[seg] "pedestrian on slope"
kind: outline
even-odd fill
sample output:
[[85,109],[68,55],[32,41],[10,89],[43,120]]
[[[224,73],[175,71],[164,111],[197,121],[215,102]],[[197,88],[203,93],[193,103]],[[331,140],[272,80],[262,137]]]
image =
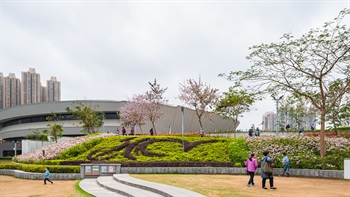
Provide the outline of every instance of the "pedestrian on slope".
[[125,127],[122,127],[122,135],[126,135],[126,131]]
[[258,162],[256,158],[255,159],[255,155],[253,152],[250,157],[245,163],[246,167],[247,165],[247,170],[250,176],[250,178],[247,185],[248,187],[255,186],[254,182],[254,178],[255,172],[258,167]]
[[53,181],[50,180],[50,173],[48,169],[49,168],[45,168],[45,174],[44,181],[44,185],[46,185],[46,181],[51,182],[49,183],[53,184]]
[[271,190],[275,190],[278,188],[274,187],[274,180],[273,173],[270,174],[264,173],[263,168],[265,162],[268,162],[270,166],[273,166],[273,161],[269,155],[269,151],[264,151],[263,154],[264,156],[261,163],[261,167],[260,172],[261,170],[262,184],[262,189],[266,190],[269,188],[266,188],[266,180],[269,179],[270,189]]
[[283,156],[282,162],[284,166],[283,174],[282,172],[281,176],[284,176],[284,174],[288,175],[286,176],[289,177],[289,172],[290,166],[289,159],[285,152],[284,151]]
[[150,131],[151,136],[153,136],[154,132],[153,133],[153,128],[151,128]]

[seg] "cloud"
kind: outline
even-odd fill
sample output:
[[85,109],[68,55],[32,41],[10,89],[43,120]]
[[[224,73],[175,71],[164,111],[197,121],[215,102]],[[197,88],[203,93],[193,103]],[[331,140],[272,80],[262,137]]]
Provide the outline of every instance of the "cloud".
[[[336,2],[324,1],[313,2],[305,1],[217,1],[139,1],[135,2],[107,1],[20,1],[16,2],[6,1],[1,3],[1,33],[2,37],[1,44],[1,70],[6,76],[10,71],[20,77],[20,71],[27,71],[29,67],[34,67],[41,76],[42,83],[54,76],[62,83],[62,100],[85,99],[126,100],[134,94],[146,92],[149,88],[148,82],[156,78],[162,87],[169,87],[165,95],[173,105],[181,104],[177,99],[179,83],[183,83],[187,79],[197,79],[200,75],[202,80],[221,91],[227,91],[232,82],[216,76],[220,73],[247,69],[251,64],[245,58],[249,53],[249,46],[263,43],[278,42],[283,33],[292,33],[300,36],[313,27],[320,27],[325,22],[333,19],[344,8],[349,6],[347,1]],[[261,122],[262,113],[275,110],[272,99],[267,98],[255,106],[258,110],[245,114],[240,129],[246,129]]]

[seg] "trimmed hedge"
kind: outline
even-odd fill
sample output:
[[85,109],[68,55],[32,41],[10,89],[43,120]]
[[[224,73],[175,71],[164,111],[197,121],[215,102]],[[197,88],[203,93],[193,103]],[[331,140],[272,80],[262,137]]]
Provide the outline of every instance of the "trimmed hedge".
[[42,172],[43,173],[45,172],[45,168],[48,167],[51,173],[80,173],[80,167],[76,166],[64,166],[50,165],[52,166],[41,165],[25,164],[21,164],[10,162],[3,162],[5,163],[0,163],[0,169],[10,169],[21,170],[27,172],[34,172],[38,173]]

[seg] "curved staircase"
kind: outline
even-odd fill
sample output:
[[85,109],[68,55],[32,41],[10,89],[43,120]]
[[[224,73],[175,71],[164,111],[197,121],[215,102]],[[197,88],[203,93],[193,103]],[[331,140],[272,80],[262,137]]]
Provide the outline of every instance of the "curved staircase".
[[112,176],[100,176],[96,178],[90,178],[84,179],[80,181],[79,185],[83,190],[92,195],[98,197],[154,197],[204,197],[204,195],[188,190],[176,187],[163,184],[146,181],[138,179],[132,177],[127,174],[115,174]]

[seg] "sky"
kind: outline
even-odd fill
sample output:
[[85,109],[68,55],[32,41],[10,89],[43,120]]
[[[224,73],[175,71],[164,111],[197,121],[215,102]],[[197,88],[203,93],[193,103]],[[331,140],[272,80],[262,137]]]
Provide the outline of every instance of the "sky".
[[[222,0],[188,0],[121,1],[105,0],[97,1],[63,0],[0,0],[0,71],[6,76],[14,72],[17,78],[21,78],[21,72],[34,68],[41,76],[41,82],[43,86],[54,75],[61,83],[61,100],[127,100],[135,94],[143,93],[149,90],[148,83],[156,79],[161,87],[168,88],[164,95],[170,104],[175,106],[184,104],[178,99],[179,85],[189,79],[200,80],[224,93],[233,83],[221,77],[217,74],[248,69],[253,64],[245,59],[250,54],[249,47],[260,44],[278,42],[284,33],[291,33],[297,38],[306,33],[312,28],[322,27],[324,23],[333,20],[343,8],[350,8],[350,0],[330,0],[326,1],[298,0]],[[259,125],[265,112],[276,111],[275,103],[269,96],[254,105],[251,112],[244,113],[238,129],[247,130],[252,124]],[[346,20],[350,27],[350,17]]]

